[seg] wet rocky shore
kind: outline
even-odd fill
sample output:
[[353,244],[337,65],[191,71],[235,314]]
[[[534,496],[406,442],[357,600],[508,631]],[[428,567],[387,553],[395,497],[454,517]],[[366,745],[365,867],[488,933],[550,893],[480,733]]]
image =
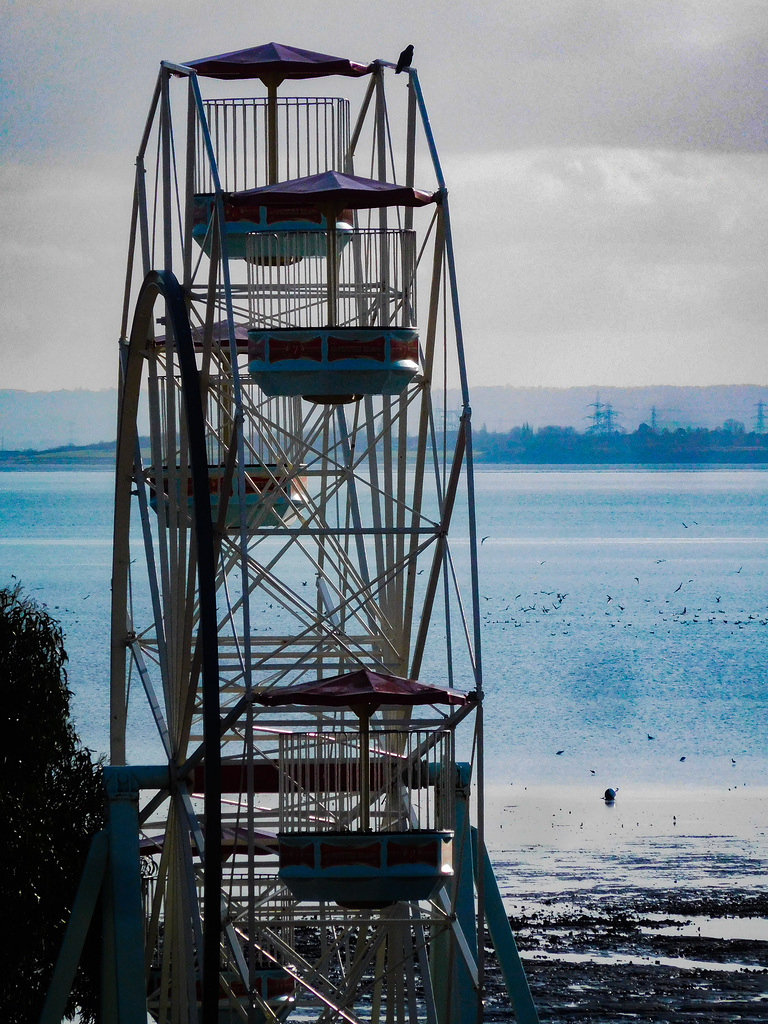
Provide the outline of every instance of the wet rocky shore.
[[[768,1020],[768,887],[759,892],[753,889],[669,890],[645,889],[607,893],[529,898],[518,902],[510,916],[541,1023],[579,1021],[588,1024],[619,1024],[623,1022],[740,1022],[754,1024]],[[492,990],[486,1009],[486,1021],[513,1021],[494,956],[489,950],[488,975]]]

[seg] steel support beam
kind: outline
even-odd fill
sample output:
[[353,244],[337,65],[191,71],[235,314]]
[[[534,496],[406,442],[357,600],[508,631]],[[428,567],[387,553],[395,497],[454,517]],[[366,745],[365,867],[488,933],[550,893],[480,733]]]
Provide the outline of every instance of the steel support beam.
[[103,903],[102,958],[102,1021],[106,1024],[146,1024],[147,1017],[144,966],[144,942],[139,849],[138,795],[142,789],[168,790],[170,784],[169,769],[164,766],[120,766],[104,768],[104,782],[107,799],[107,826],[93,837],[39,1024],[61,1024],[89,927],[100,895]]
[[[139,845],[138,801],[140,786],[135,771],[128,766],[105,769],[109,850],[105,894],[105,912],[112,919],[106,922],[114,963],[106,956],[103,965],[105,984],[114,987],[114,991],[104,993],[107,1005],[116,1011],[116,1024],[146,1024],[146,995],[144,971],[144,944]],[[163,774],[167,786],[167,770]]]
[[539,1024],[539,1019],[520,957],[504,906],[490,859],[484,844],[479,852],[477,829],[471,828],[476,878],[483,871],[485,886],[485,917],[518,1024]]
[[108,834],[106,830],[102,830],[93,837],[56,964],[53,977],[46,998],[39,1024],[60,1024],[64,1017],[66,1004],[70,994],[82,951],[102,886],[106,867],[108,850]]
[[430,961],[438,1024],[474,1024],[477,1014],[477,1004],[482,995],[478,991],[475,899],[469,817],[469,789],[471,774],[470,764],[456,763],[454,778],[441,779],[441,784],[453,786],[455,796],[454,887],[451,900],[444,889],[439,895],[440,904],[453,923],[451,929],[433,933]]

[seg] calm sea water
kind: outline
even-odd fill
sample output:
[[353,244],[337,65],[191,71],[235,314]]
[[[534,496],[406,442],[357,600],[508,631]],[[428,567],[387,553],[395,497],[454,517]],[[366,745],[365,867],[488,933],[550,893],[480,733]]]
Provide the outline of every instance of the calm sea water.
[[[768,473],[761,471],[636,472],[604,470],[536,471],[484,466],[477,476],[481,581],[486,702],[486,754],[489,777],[497,781],[567,781],[617,785],[644,784],[750,786],[767,782],[768,757]],[[0,473],[0,586],[17,580],[60,619],[67,636],[76,723],[85,744],[105,751],[108,732],[108,631],[111,560],[112,477],[108,473]],[[145,758],[151,759],[151,726],[145,718],[135,728],[147,730]],[[456,543],[456,563],[466,561],[466,544]]]

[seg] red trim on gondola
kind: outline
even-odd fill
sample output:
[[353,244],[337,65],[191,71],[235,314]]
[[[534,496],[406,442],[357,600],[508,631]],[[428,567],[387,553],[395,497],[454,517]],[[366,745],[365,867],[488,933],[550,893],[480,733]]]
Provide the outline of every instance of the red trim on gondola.
[[272,363],[284,360],[305,358],[319,362],[322,362],[322,340],[319,336],[305,340],[281,340],[271,337],[269,341],[269,362]]
[[381,843],[373,843],[366,846],[351,846],[331,844],[320,842],[320,865],[321,869],[345,866],[366,866],[378,869],[381,867]]
[[404,843],[390,841],[387,846],[387,867],[393,867],[403,865],[423,864],[434,867],[439,865],[438,854],[438,843],[434,840],[427,842],[414,842]]
[[266,219],[266,225],[282,222],[299,221],[308,221],[320,225],[324,221],[321,212],[315,207],[310,206],[293,208],[276,206],[274,207],[265,207]]
[[[360,790],[360,768],[358,764],[334,763],[308,763],[295,766],[291,772],[292,780],[303,789],[312,792],[354,792]],[[373,761],[370,766],[370,784],[373,789],[382,788],[386,781],[385,766],[381,761]]]
[[[267,476],[263,476],[253,477],[246,468],[245,489],[246,495],[251,494],[261,494],[265,492],[271,492],[277,489],[279,485]],[[223,493],[224,473],[220,476],[209,476],[209,490],[212,495]],[[230,497],[235,496],[236,479],[233,479],[230,488]],[[189,495],[193,493],[190,488]]]
[[[246,495],[261,494],[265,492],[272,492],[279,488],[280,484],[266,475],[255,476],[246,468],[245,491]],[[209,493],[214,496],[222,493],[225,474],[222,471],[221,475],[209,475]],[[187,476],[187,496],[192,497],[194,493],[192,476]],[[152,499],[156,497],[154,478],[149,477],[150,495]],[[166,498],[169,494],[169,482],[168,477],[163,477],[163,490]],[[236,482],[234,478],[230,488],[230,497],[234,496]]]
[[[310,763],[298,766],[292,776],[294,781],[309,792],[355,792],[359,790],[360,773],[358,764],[332,763]],[[261,793],[279,793],[280,772],[276,762],[257,761],[254,765],[254,791]],[[240,762],[223,762],[222,767],[222,792],[231,794],[246,792],[246,766]],[[370,765],[370,784],[372,789],[381,789],[384,785],[392,766],[375,758]],[[204,768],[198,765],[192,772],[192,793],[204,794]],[[429,785],[426,766],[422,764],[422,770],[410,773],[410,781],[413,786],[425,787]]]
[[386,345],[384,336],[364,340],[341,338],[329,335],[328,340],[328,361],[356,358],[370,358],[384,363],[386,356]]
[[253,223],[253,213],[244,208],[242,204],[229,198],[224,198],[223,205],[225,221],[230,222],[248,221]]
[[249,340],[249,347],[248,352],[249,360],[266,360],[266,343],[264,339],[253,341]]
[[[293,979],[288,976],[281,978],[267,976],[266,998],[271,999],[280,997],[293,995],[295,991],[295,983]],[[257,987],[260,994],[263,994],[262,983],[262,978],[257,975]]]
[[[263,973],[257,966],[254,977],[254,990],[268,1001],[294,995],[295,991],[295,981],[283,971],[283,977],[274,977],[278,970],[274,968],[268,969],[270,972],[265,979]],[[220,979],[220,999],[228,998],[230,990],[235,997],[240,998],[247,996],[247,989],[238,975],[227,974],[227,986],[224,985],[224,979]],[[202,988],[199,980],[196,984],[197,999],[201,998]],[[264,980],[266,980],[266,995],[264,991]],[[232,1010],[232,1020],[237,1016]]]
[[390,341],[390,357],[392,361],[409,360],[418,362],[418,338],[414,337],[409,339],[399,339],[393,336]]
[[280,868],[301,866],[312,869],[315,865],[315,848],[313,843],[301,846],[287,845],[281,843],[279,847],[279,860]]
[[[277,763],[258,761],[253,765],[254,777],[254,788],[256,792],[265,793],[275,793],[279,791],[279,771]],[[222,792],[229,794],[246,792],[247,784],[246,765],[241,762],[223,762],[222,767]],[[204,794],[204,767],[200,765],[193,770],[192,779],[192,792],[196,794]]]

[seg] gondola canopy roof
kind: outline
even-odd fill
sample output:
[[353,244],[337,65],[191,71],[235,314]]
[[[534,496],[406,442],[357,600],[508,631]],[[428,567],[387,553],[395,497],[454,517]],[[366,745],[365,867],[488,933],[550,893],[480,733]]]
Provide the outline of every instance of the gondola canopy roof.
[[275,707],[295,705],[353,708],[374,705],[408,706],[432,704],[459,706],[466,704],[474,697],[452,689],[428,685],[416,680],[381,674],[365,668],[353,672],[321,680],[268,690],[260,694],[258,699],[262,704]]
[[392,183],[330,170],[309,176],[230,194],[231,198],[242,207],[277,206],[284,208],[331,206],[338,209],[370,209],[399,206],[420,207],[437,201],[440,193],[432,193]]
[[192,68],[201,76],[227,80],[257,79],[279,81],[287,79],[302,80],[336,75],[358,77],[371,73],[374,65],[360,63],[343,58],[293,47],[278,43],[271,42],[254,47],[185,62],[185,66]]

